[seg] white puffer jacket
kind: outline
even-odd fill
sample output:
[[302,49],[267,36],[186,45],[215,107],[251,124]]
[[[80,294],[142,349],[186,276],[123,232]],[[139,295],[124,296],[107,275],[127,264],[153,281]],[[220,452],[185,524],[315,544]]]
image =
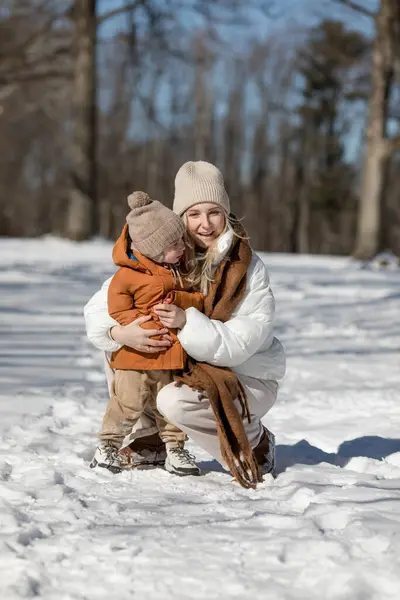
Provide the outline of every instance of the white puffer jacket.
[[[259,257],[254,253],[248,270],[246,295],[230,319],[224,323],[210,319],[193,307],[186,310],[187,323],[178,336],[183,347],[189,355],[197,360],[220,366],[231,367],[235,372],[262,380],[279,380],[284,376],[286,363],[285,354],[281,343],[273,335],[275,304],[266,267]],[[107,293],[111,277],[103,285],[101,289],[89,300],[84,310],[87,334],[94,346],[107,352],[119,350],[120,345],[110,338],[109,329],[118,323],[108,315],[107,302]],[[219,261],[225,256],[231,245],[232,233],[228,232],[220,238],[218,245]]]

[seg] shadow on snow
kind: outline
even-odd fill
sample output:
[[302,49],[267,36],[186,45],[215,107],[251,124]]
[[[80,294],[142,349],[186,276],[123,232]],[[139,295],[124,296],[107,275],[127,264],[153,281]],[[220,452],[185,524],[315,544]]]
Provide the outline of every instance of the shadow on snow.
[[363,436],[342,443],[339,447],[337,453],[328,453],[315,446],[311,445],[308,441],[302,440],[293,445],[281,445],[277,446],[277,472],[280,473],[297,464],[313,465],[317,465],[321,463],[326,463],[342,467],[346,466],[352,458],[359,457],[364,457],[378,460],[382,460],[393,453],[400,452],[400,439],[385,438],[378,436]]
[[[277,461],[277,475],[283,472],[288,468],[299,464],[310,465],[317,465],[322,463],[326,463],[337,466],[342,467],[346,466],[352,458],[359,457],[364,457],[378,460],[382,460],[393,453],[400,452],[400,439],[385,438],[378,436],[364,436],[343,442],[339,447],[337,453],[328,453],[315,446],[311,445],[308,441],[302,440],[293,445],[278,445],[276,449]],[[197,463],[203,473],[214,472],[226,473],[222,466],[215,460],[201,461]]]

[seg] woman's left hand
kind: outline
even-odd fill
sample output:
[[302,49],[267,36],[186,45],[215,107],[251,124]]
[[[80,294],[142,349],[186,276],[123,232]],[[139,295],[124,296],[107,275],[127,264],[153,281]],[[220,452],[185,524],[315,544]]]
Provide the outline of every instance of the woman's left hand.
[[186,323],[186,314],[184,310],[173,304],[161,303],[154,306],[153,310],[158,316],[160,321],[165,327],[172,328],[182,329]]

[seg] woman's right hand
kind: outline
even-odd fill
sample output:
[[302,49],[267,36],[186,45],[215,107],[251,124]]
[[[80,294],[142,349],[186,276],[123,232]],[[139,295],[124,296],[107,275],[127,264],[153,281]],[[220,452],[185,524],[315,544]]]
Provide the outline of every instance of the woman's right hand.
[[[168,329],[160,329],[148,330],[141,327],[142,324],[150,320],[153,316],[149,315],[140,317],[128,325],[124,326],[117,325],[112,327],[110,331],[111,337],[120,344],[141,352],[154,353],[168,349],[172,344],[172,339],[168,333]],[[158,340],[150,339],[154,336],[161,336],[163,338]]]

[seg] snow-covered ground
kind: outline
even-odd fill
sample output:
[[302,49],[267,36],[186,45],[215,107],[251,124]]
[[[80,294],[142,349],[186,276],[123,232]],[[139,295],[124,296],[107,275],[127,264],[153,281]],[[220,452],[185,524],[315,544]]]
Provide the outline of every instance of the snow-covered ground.
[[83,304],[113,270],[109,244],[100,241],[81,245],[50,238],[42,240],[0,240],[0,573],[0,599],[35,597],[47,600],[144,600],[233,599],[382,600],[400,596],[400,272],[364,270],[347,259],[266,255],[277,301],[277,332],[288,352],[288,372],[277,403],[265,422],[277,435],[279,477],[254,491],[241,488],[197,447],[191,446],[206,473],[203,477],[179,479],[160,469],[122,473],[119,477],[87,468],[107,396],[100,355],[85,339],[82,315]]

